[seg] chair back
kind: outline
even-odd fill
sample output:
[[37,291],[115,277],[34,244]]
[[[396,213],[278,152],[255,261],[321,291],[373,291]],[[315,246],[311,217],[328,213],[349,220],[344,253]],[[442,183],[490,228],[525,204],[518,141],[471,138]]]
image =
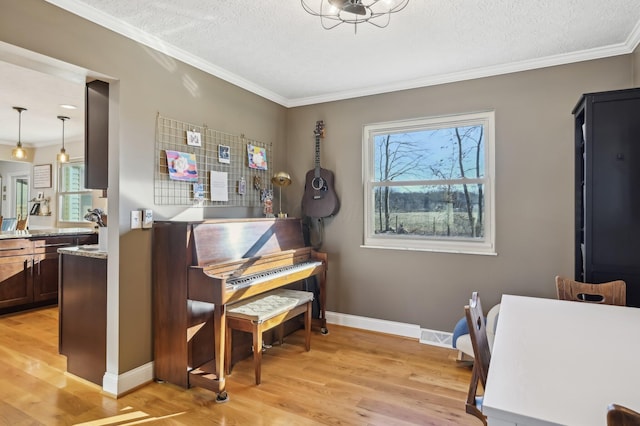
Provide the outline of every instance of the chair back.
[[490,351],[485,320],[482,309],[479,296],[477,292],[473,292],[469,304],[464,309],[474,356],[473,370],[467,397],[466,406],[466,412],[475,416],[481,420],[487,426],[487,420],[482,411],[483,395],[478,395],[478,388],[480,384],[486,389],[490,358]]
[[610,404],[608,408],[607,415],[607,426],[640,426],[640,413],[639,413],[628,408],[617,404]]
[[559,300],[566,300],[582,302],[622,306],[626,306],[626,283],[621,280],[612,281],[599,284],[593,284],[580,282],[559,276],[556,276],[555,281],[556,279],[557,296]]
[[482,386],[485,387],[490,363],[491,353],[487,333],[486,324],[481,304],[480,298],[477,292],[473,292],[470,300],[469,305],[465,306],[465,316],[466,316],[474,354],[474,368],[477,363],[479,376]]
[[19,216],[16,222],[16,228],[14,229],[22,231],[27,229],[28,217],[27,215],[27,217],[23,219],[20,217]]
[[4,218],[2,222],[1,229],[3,231],[12,231],[16,230],[17,220],[16,218]]

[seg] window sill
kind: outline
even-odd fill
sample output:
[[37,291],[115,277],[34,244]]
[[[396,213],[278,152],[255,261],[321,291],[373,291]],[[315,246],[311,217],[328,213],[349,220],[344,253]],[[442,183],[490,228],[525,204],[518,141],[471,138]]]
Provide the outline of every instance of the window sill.
[[360,248],[371,249],[398,250],[408,251],[441,253],[458,254],[473,255],[494,256],[498,255],[496,251],[476,251],[471,249],[467,249],[439,248],[434,247],[428,248],[408,247],[381,245],[364,244],[360,246]]

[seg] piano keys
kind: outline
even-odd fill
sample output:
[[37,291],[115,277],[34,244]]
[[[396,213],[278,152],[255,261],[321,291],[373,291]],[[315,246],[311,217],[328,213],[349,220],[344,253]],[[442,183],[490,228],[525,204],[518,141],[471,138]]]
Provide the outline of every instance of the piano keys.
[[232,291],[239,290],[245,287],[262,283],[266,281],[271,280],[299,272],[313,269],[322,265],[322,261],[306,261],[295,264],[249,275],[232,276],[226,280],[226,291]]
[[226,305],[277,288],[300,282],[309,278],[316,278],[319,285],[320,316],[313,322],[326,332],[325,302],[327,255],[305,246],[300,219],[248,219],[210,220],[199,222],[154,222],[153,248],[154,362],[156,379],[166,381],[183,387],[200,386],[217,392],[219,401],[226,401],[224,369],[224,354]]

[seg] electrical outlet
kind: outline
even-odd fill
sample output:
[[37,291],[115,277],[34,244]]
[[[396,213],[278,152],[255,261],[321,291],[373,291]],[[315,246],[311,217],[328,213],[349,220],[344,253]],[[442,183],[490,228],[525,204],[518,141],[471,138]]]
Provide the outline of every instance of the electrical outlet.
[[131,212],[131,229],[138,229],[142,228],[142,211],[138,210],[134,210],[132,211]]

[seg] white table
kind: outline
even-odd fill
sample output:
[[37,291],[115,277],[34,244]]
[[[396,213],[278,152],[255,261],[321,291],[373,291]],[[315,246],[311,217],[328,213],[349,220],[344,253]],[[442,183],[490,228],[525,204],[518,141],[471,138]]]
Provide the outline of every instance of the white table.
[[558,425],[585,426],[593,425],[606,426],[607,405],[614,402],[640,412],[640,308],[598,305],[548,299],[504,295],[502,299],[482,411],[488,418],[489,426],[517,425],[522,426]]

